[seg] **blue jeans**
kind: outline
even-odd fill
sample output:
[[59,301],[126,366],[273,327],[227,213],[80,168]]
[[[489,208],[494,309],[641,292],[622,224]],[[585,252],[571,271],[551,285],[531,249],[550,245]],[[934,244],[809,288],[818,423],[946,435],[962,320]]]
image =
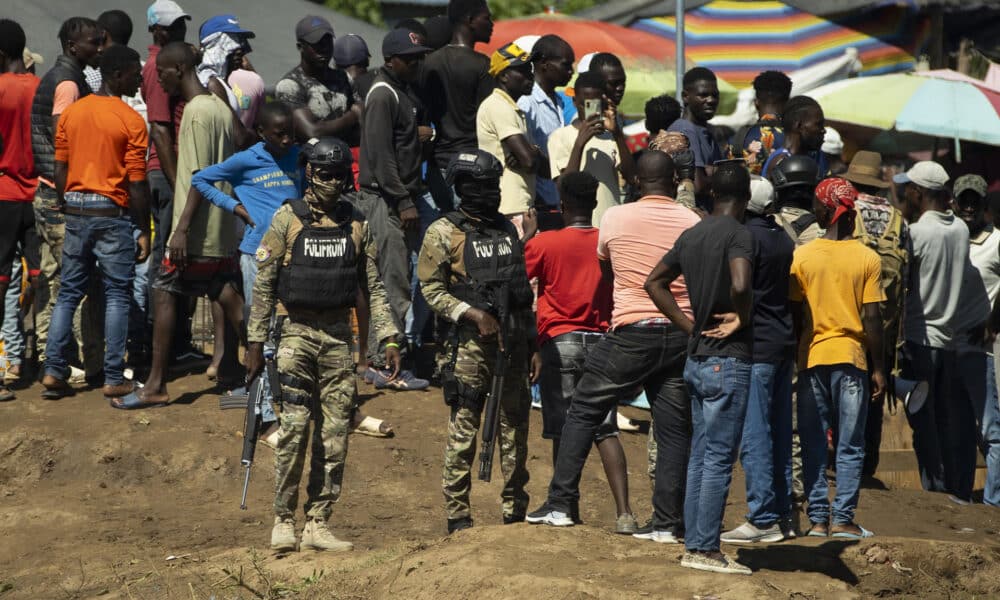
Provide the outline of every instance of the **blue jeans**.
[[994,353],[988,360],[987,393],[982,411],[976,411],[980,424],[982,454],[986,457],[987,471],[986,481],[984,489],[984,504],[1000,507],[1000,399],[998,399],[998,386],[996,374],[996,362],[1000,356],[1000,339],[994,345]]
[[870,399],[867,373],[853,365],[839,364],[814,367],[799,373],[798,406],[798,429],[802,446],[804,487],[808,502],[807,514],[812,523],[828,523],[831,519],[828,482],[825,474],[827,466],[827,431],[836,425],[836,491],[832,512],[832,523],[837,524],[853,523],[858,500],[863,469],[865,448],[865,427]]
[[51,322],[46,349],[45,373],[65,380],[70,372],[66,354],[72,342],[72,322],[74,313],[87,291],[91,275],[97,270],[103,278],[105,302],[105,339],[104,368],[106,385],[118,385],[124,382],[123,374],[132,284],[135,272],[135,246],[132,223],[128,217],[98,217],[65,215],[66,230],[63,250],[60,286]]
[[[149,321],[148,317],[149,299],[149,272],[152,259],[150,255],[145,262],[135,264],[135,275],[132,285],[132,301],[129,314],[129,347],[136,350],[149,346],[146,326]],[[138,238],[139,232],[137,228],[134,233],[134,237]]]
[[22,265],[19,252],[12,265],[11,274],[11,283],[3,300],[5,304],[3,321],[0,330],[0,337],[3,341],[5,355],[9,366],[21,365],[25,351],[25,340],[20,315],[20,297],[21,289],[20,284],[22,277]]
[[791,514],[792,407],[792,381],[795,365],[791,358],[778,362],[753,362],[748,405],[743,431],[740,460],[745,472],[748,508],[747,521],[759,527],[767,527]]
[[730,357],[689,357],[685,365],[684,376],[691,400],[692,414],[692,437],[684,506],[685,546],[688,551],[715,552],[720,549],[720,531],[734,466],[740,445],[749,394],[752,367],[750,362]]
[[[251,254],[240,253],[240,267],[242,279],[244,298],[244,321],[248,322],[253,300],[253,288],[257,275],[258,267],[255,255]],[[261,413],[263,423],[269,423],[277,420],[273,407],[273,395],[268,381],[265,376],[265,396],[267,400],[263,405]],[[265,342],[265,351],[275,351],[269,342]]]
[[420,232],[416,249],[410,252],[411,268],[411,294],[412,302],[406,315],[405,324],[405,333],[408,341],[412,347],[418,348],[422,345],[423,333],[431,317],[432,311],[421,293],[417,271],[417,260],[424,236],[429,226],[442,215],[431,194],[428,190],[416,203],[420,221]]

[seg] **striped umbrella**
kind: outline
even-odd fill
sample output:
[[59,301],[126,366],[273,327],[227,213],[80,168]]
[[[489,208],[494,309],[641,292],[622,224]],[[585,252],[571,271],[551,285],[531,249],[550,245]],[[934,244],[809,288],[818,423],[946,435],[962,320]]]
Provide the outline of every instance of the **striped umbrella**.
[[983,86],[967,82],[903,74],[891,74],[882,76],[843,80],[812,90],[809,94],[821,104],[826,119],[879,129],[918,133],[924,135],[996,145],[1000,145],[1000,93]]
[[[697,64],[712,69],[719,76],[737,87],[749,87],[754,77],[763,70],[794,71],[842,55],[847,48],[856,48],[863,65],[862,75],[874,75],[913,69],[915,56],[928,42],[930,30],[929,19],[921,18],[905,6],[887,6],[860,13],[856,12],[831,20],[824,19],[777,1],[750,1],[717,0],[685,12],[685,53]],[[638,20],[632,27],[639,30],[658,34],[672,40],[676,37],[675,18],[665,16]]]

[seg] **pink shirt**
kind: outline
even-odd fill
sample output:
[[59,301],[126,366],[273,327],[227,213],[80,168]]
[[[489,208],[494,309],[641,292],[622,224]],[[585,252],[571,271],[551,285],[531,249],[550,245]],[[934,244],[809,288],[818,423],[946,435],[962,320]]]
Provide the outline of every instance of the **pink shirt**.
[[[672,247],[681,233],[699,222],[699,217],[691,210],[664,196],[645,196],[637,202],[609,208],[602,217],[597,249],[598,258],[610,261],[614,275],[612,329],[647,319],[665,317],[655,306],[644,289],[645,281],[656,265]],[[684,278],[679,276],[671,285],[671,290],[680,308],[688,317],[694,319]]]

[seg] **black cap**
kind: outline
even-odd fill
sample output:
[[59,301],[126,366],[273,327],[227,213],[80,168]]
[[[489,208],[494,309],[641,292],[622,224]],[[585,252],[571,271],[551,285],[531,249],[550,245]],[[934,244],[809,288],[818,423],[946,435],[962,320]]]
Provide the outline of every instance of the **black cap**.
[[325,19],[321,17],[313,15],[308,15],[300,20],[296,26],[295,32],[297,40],[305,41],[310,44],[314,44],[318,42],[326,35],[335,36],[332,25]]
[[382,46],[383,57],[388,58],[394,56],[417,54],[423,54],[431,52],[431,48],[425,46],[420,42],[420,38],[416,33],[403,29],[396,29],[389,32],[385,37]]

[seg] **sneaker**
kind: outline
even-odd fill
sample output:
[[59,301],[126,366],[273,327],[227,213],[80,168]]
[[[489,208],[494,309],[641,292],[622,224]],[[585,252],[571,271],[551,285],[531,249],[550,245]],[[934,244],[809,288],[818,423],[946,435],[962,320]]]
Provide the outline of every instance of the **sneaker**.
[[638,529],[638,524],[635,516],[630,513],[619,515],[616,521],[615,534],[632,535],[636,533]]
[[283,519],[279,517],[275,517],[275,521],[271,534],[271,549],[276,552],[291,552],[296,550],[297,544],[293,520],[289,519]]
[[[395,379],[389,380],[391,373],[389,370],[376,370],[370,367],[368,371],[376,371],[372,378],[372,382],[377,389],[390,389],[402,391],[419,391],[427,389],[431,383],[427,380],[418,378],[409,370],[401,370]],[[366,382],[368,379],[368,375],[366,371]]]
[[650,528],[640,528],[636,533],[632,533],[634,538],[652,541],[657,543],[668,544],[676,544],[681,543],[681,539],[676,536],[672,531],[666,530],[658,530]]
[[759,542],[775,542],[782,541],[785,537],[778,523],[776,523],[766,528],[760,528],[749,522],[745,522],[744,524],[732,530],[722,533],[721,538],[722,542],[733,544],[747,544]]
[[70,384],[81,384],[86,382],[86,374],[83,370],[73,366],[70,366],[70,375],[66,381]]
[[317,520],[311,519],[307,521],[302,533],[301,548],[310,548],[319,551],[329,551],[336,552],[349,551],[353,549],[353,545],[351,542],[340,540],[333,535],[328,528],[325,522]]
[[525,515],[522,513],[516,513],[518,514],[507,515],[503,516],[503,524],[506,525],[520,523],[525,521]]
[[694,569],[726,574],[732,574],[751,575],[753,570],[723,555],[712,556],[701,553],[686,552],[681,561],[681,566]]
[[531,408],[537,410],[541,410],[542,407],[540,389],[540,385],[536,383],[531,385]]
[[785,539],[794,539],[798,536],[793,522],[791,517],[780,520],[778,524]]
[[555,509],[546,502],[538,510],[528,513],[525,519],[528,523],[535,524],[545,524],[557,527],[566,527],[573,526],[574,522],[567,513]]
[[447,525],[448,533],[449,535],[457,531],[472,528],[474,523],[470,517],[462,517],[455,519],[448,519]]
[[951,502],[957,505],[962,506],[966,506],[972,503],[970,499],[965,499],[961,498],[954,494],[950,494],[947,498]]

